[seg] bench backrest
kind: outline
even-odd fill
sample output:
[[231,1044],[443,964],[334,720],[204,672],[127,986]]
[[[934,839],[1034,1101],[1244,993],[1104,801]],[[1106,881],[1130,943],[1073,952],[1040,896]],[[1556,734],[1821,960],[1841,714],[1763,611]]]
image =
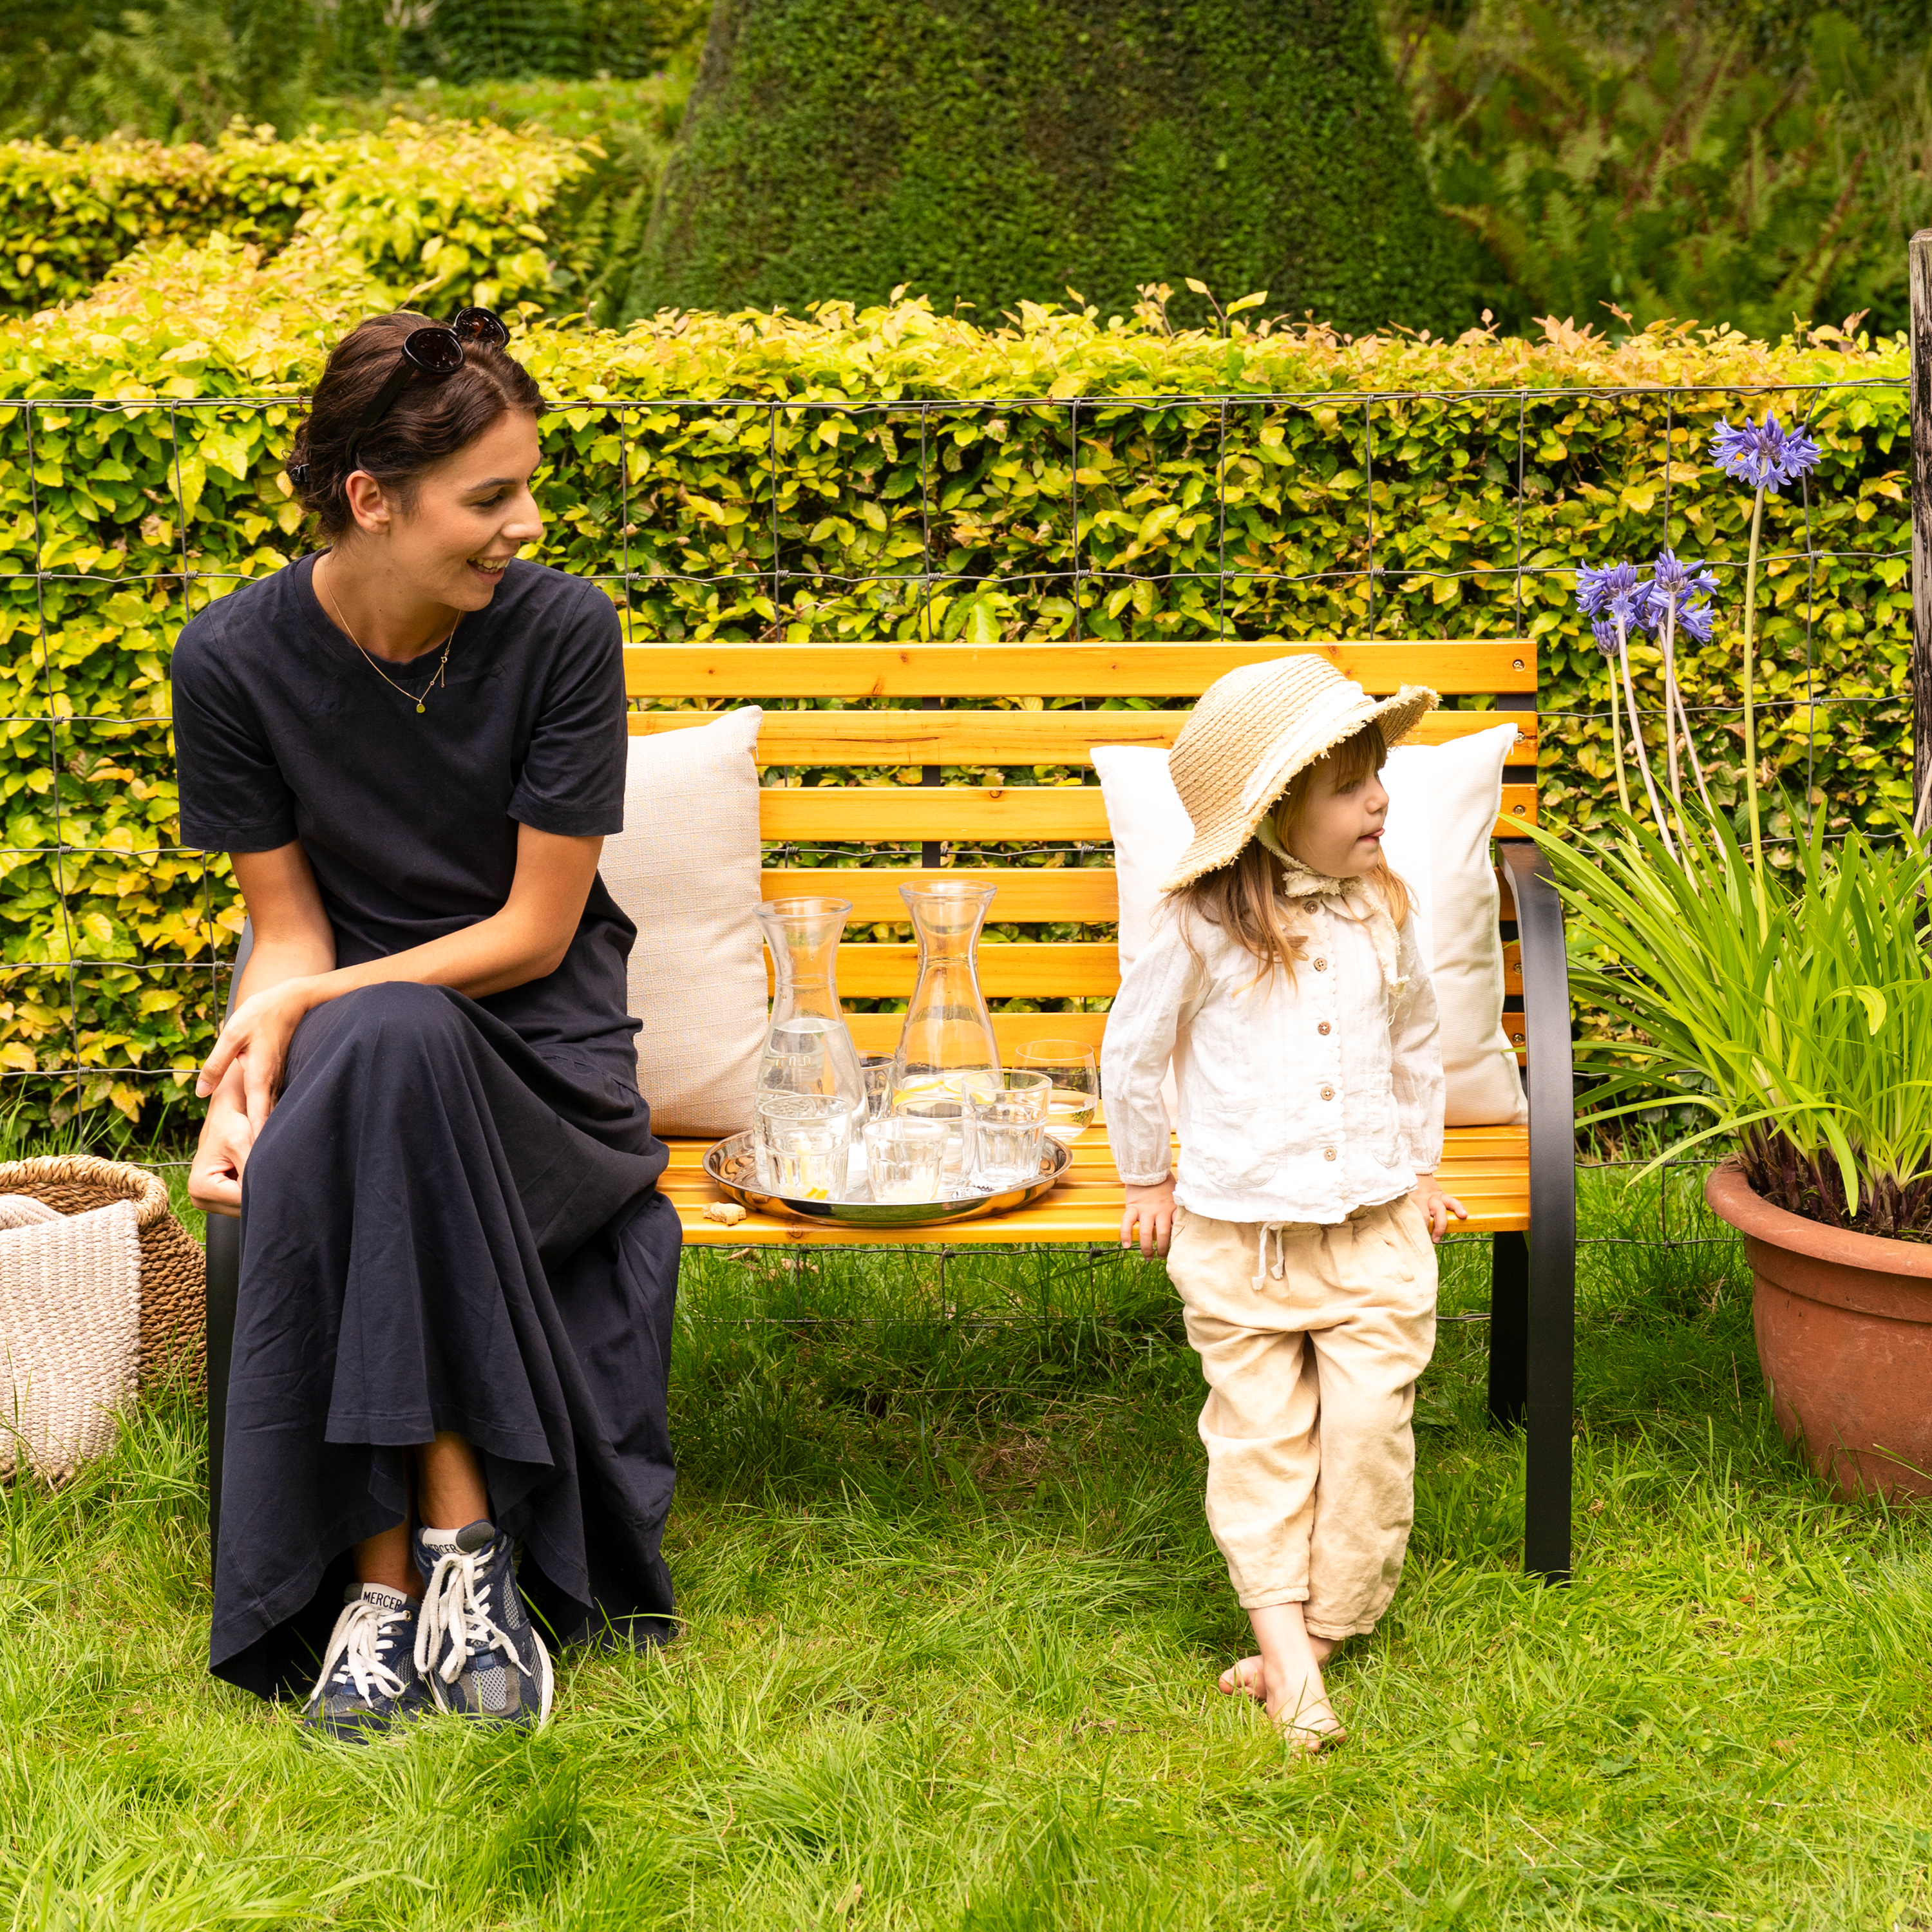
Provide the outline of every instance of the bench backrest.
[[[999,888],[988,916],[992,924],[1094,926],[1118,917],[1114,872],[1078,848],[1106,844],[1109,829],[1088,752],[1093,743],[1170,746],[1190,714],[1185,709],[1096,708],[1108,700],[1166,701],[1194,697],[1237,664],[1315,650],[1377,695],[1418,682],[1451,697],[1490,695],[1524,734],[1508,771],[1498,836],[1535,822],[1536,659],[1526,642],[1493,640],[1359,643],[945,644],[669,644],[633,646],[625,653],[633,734],[688,728],[739,703],[796,704],[802,708],[766,710],[756,754],[768,777],[760,815],[766,846],[898,848],[834,869],[769,863],[762,874],[764,897],[832,892],[854,903],[848,930],[908,920],[898,886],[932,874],[945,844],[983,854],[989,862],[948,865],[940,876],[982,880]],[[1000,1012],[1002,1000],[1100,1001],[1118,990],[1117,951],[1112,940],[1043,939],[982,946],[980,974],[1004,1050],[1035,1038],[1078,1038],[1099,1045],[1104,1011]],[[844,1000],[910,998],[916,949],[860,940],[841,947],[837,978]],[[1437,742],[1502,722],[1494,711],[1442,710],[1425,720],[1415,742]],[[861,1052],[891,1052],[902,1027],[897,1014],[851,1016]],[[827,767],[862,768],[860,784],[818,782]],[[1514,944],[1506,947],[1510,994],[1520,991]],[[1502,886],[1505,940],[1514,939],[1507,878]],[[1522,1020],[1512,1013],[1508,1029],[1520,1054]]]

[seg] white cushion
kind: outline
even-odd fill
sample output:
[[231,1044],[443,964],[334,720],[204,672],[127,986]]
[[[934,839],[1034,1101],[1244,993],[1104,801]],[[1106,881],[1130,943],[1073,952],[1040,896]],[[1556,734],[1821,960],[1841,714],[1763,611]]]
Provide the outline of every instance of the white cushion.
[[[1389,864],[1409,887],[1414,901],[1418,941],[1437,994],[1447,1092],[1446,1120],[1449,1125],[1518,1124],[1527,1119],[1527,1102],[1502,1024],[1503,958],[1498,923],[1498,891],[1490,856],[1490,838],[1500,807],[1503,765],[1518,731],[1506,724],[1438,746],[1398,748],[1382,773],[1390,801],[1384,850]],[[1091,748],[1114,844],[1120,904],[1118,953],[1124,976],[1149,933],[1161,880],[1178,862],[1192,838],[1192,826],[1167,771],[1167,753],[1149,748],[1096,746]]]
[[1528,1119],[1527,1098],[1503,1022],[1504,964],[1498,925],[1499,895],[1491,853],[1491,836],[1501,808],[1504,764],[1519,735],[1514,724],[1503,724],[1434,746],[1400,746],[1390,754],[1381,774],[1390,800],[1384,848],[1388,864],[1409,887],[1416,905],[1419,942],[1437,992],[1447,1095],[1447,1125],[1522,1124]]
[[728,712],[710,724],[630,740],[623,833],[606,841],[600,870],[610,892],[638,928],[628,967],[628,1012],[643,1023],[638,1041],[638,1083],[658,1133],[715,1137],[749,1127],[754,1079],[767,1028],[767,976],[755,911],[761,895],[758,772],[752,754],[762,713],[757,706]]

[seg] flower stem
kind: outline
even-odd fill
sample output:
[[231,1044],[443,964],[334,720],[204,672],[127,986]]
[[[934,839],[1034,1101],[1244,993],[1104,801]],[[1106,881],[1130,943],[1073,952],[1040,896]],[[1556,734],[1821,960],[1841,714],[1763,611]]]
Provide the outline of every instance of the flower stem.
[[1610,665],[1610,689],[1613,751],[1618,793],[1621,809],[1627,818],[1630,812],[1630,800],[1626,772],[1620,715],[1618,680],[1616,665]]
[[1678,854],[1654,782],[1642,736],[1642,724],[1630,679],[1626,626],[1621,616],[1616,620],[1618,643],[1618,658],[1629,715],[1646,796],[1657,822],[1664,847],[1674,859]]
[[1755,597],[1766,490],[1761,484],[1756,490],[1750,536],[1744,608],[1742,662],[1745,772],[1748,820],[1753,870],[1761,883],[1763,876],[1760,804],[1757,786],[1758,758],[1754,720],[1754,636]]
[[1677,721],[1682,706],[1677,689],[1675,668],[1675,628],[1677,600],[1673,592],[1667,598],[1661,643],[1664,677],[1666,763],[1669,788],[1673,802],[1681,814],[1682,803],[1681,775],[1677,738]]

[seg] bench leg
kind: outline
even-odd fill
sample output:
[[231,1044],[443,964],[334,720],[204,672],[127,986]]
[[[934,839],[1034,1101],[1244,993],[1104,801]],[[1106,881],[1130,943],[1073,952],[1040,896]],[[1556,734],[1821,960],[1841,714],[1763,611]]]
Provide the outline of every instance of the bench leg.
[[1576,1258],[1573,1222],[1553,1213],[1540,1223],[1533,1212],[1528,1242],[1527,1423],[1525,1568],[1552,1583],[1567,1582],[1570,1576]]
[[209,1441],[208,1504],[212,1570],[218,1534],[225,1436],[226,1409],[236,1312],[241,1252],[241,1223],[238,1219],[210,1214],[206,1222],[206,1369]]
[[1529,1252],[1526,1237],[1521,1232],[1502,1232],[1492,1238],[1488,1410],[1492,1426],[1505,1429],[1520,1428],[1525,1420],[1527,1403]]
[[1499,848],[1515,900],[1522,964],[1529,1114],[1529,1202],[1523,1382],[1527,1427],[1525,1568],[1548,1582],[1566,1581],[1570,1573],[1570,1499],[1576,1240],[1574,1112],[1570,1009],[1561,904],[1551,879],[1550,862],[1527,842],[1502,841]]

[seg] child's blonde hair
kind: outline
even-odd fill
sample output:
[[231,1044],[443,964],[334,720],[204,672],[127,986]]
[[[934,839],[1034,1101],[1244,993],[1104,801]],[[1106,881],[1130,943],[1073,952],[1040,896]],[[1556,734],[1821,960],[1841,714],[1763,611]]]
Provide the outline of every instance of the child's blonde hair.
[[[1296,962],[1306,952],[1306,934],[1291,928],[1276,884],[1279,862],[1257,837],[1252,838],[1235,859],[1168,896],[1165,909],[1200,917],[1225,931],[1257,960],[1255,984],[1280,965],[1294,983]],[[1298,827],[1314,774],[1323,764],[1333,764],[1338,787],[1354,786],[1380,770],[1388,754],[1378,728],[1370,723],[1326,756],[1298,771],[1272,814],[1282,828],[1282,843],[1288,844]],[[1380,856],[1366,879],[1378,890],[1396,927],[1403,925],[1410,909],[1409,891]]]

